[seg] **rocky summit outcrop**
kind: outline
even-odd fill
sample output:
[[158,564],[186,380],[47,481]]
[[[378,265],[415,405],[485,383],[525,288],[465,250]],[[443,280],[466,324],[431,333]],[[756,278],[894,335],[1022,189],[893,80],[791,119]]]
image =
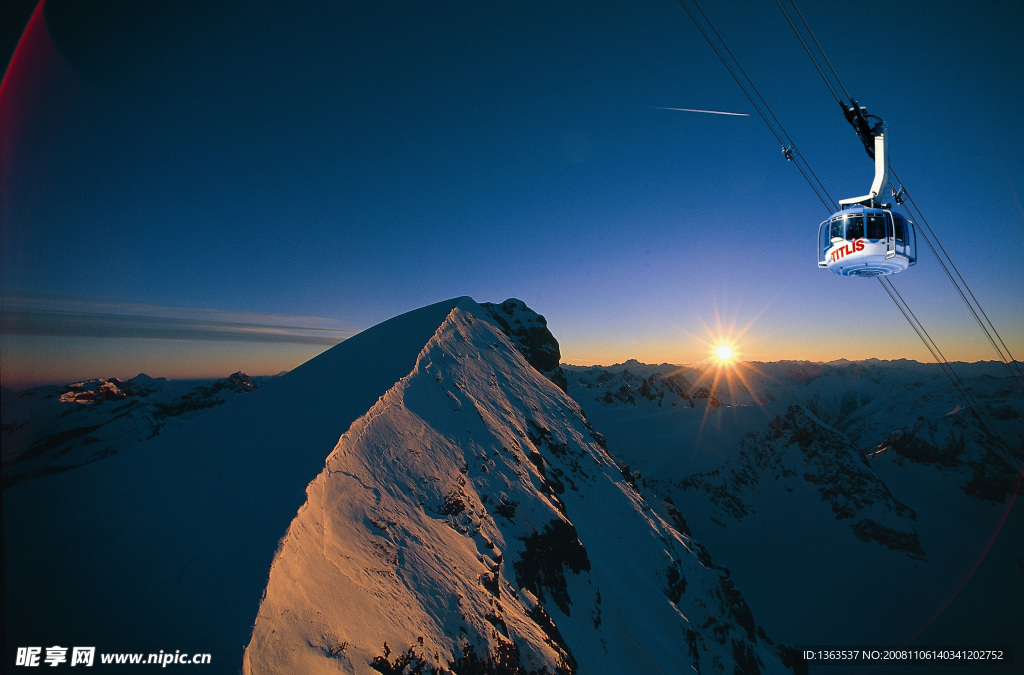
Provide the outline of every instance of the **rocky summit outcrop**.
[[565,375],[560,366],[560,350],[558,342],[547,326],[546,319],[532,310],[521,300],[510,298],[500,304],[488,303],[481,304],[501,329],[531,365],[566,392],[567,385]]

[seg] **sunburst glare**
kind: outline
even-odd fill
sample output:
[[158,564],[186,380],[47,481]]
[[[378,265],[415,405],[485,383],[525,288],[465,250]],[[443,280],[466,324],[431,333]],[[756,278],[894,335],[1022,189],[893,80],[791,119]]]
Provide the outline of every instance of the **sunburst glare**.
[[701,428],[701,433],[709,415],[720,407],[751,402],[763,409],[763,402],[751,383],[754,374],[763,375],[752,363],[743,361],[744,350],[759,339],[751,335],[750,331],[760,314],[741,327],[735,315],[730,322],[724,322],[716,304],[714,319],[712,325],[698,316],[704,335],[697,335],[684,331],[704,346],[704,353],[709,356],[704,363],[698,364],[700,375],[695,385],[707,387],[709,405],[705,408]]

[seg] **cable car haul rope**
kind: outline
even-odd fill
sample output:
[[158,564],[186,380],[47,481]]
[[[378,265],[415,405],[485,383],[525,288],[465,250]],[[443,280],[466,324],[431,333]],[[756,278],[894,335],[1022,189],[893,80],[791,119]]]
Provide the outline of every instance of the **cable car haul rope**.
[[[1016,473],[1024,477],[1024,468],[926,330],[892,283],[891,275],[905,270],[917,262],[917,234],[927,244],[1015,381],[1024,391],[1024,373],[934,232],[930,227],[903,183],[889,164],[886,125],[880,117],[870,114],[851,97],[794,0],[790,3],[806,34],[807,39],[780,0],[776,3],[831,93],[875,164],[875,177],[868,195],[835,202],[797,147],[696,0],[678,0],[755,109],[781,145],[786,159],[794,163],[818,198],[832,215],[818,226],[818,266],[840,275],[875,277],[942,368]],[[882,201],[888,193],[913,217],[907,217]],[[898,189],[890,183],[889,174],[895,179]],[[918,232],[915,221],[924,228]]]

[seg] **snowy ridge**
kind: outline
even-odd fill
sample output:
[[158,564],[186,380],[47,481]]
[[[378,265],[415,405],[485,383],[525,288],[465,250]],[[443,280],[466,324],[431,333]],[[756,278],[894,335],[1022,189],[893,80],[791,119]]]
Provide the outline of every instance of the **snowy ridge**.
[[[782,650],[769,642],[734,584],[701,547],[654,514],[611,458],[575,403],[527,361],[520,326],[543,346],[554,340],[526,307],[513,306],[518,321],[502,327],[489,312],[464,297],[425,307],[375,326],[250,393],[211,408],[107,458],[22,481],[4,489],[6,657],[23,645],[96,645],[100,651],[154,652],[166,648],[211,653],[215,672],[438,672],[677,672],[697,665],[707,670],[783,672]],[[94,405],[69,404],[76,414],[99,414],[125,402],[118,399]]]
[[748,672],[785,670],[774,647],[756,627],[743,599],[701,548],[653,514],[608,455],[576,403],[528,364],[486,310],[466,299],[455,308],[421,352],[415,367],[346,432],[307,491],[308,498],[279,547],[245,658],[245,672],[679,672],[692,666]]

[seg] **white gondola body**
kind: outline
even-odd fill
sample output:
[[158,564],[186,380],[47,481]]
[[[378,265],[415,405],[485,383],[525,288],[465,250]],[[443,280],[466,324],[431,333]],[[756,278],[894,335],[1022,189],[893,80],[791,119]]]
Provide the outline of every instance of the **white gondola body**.
[[913,223],[901,215],[886,208],[874,208],[856,205],[837,212],[819,226],[818,247],[818,265],[842,276],[854,276],[871,277],[898,273],[916,263],[916,240]]

